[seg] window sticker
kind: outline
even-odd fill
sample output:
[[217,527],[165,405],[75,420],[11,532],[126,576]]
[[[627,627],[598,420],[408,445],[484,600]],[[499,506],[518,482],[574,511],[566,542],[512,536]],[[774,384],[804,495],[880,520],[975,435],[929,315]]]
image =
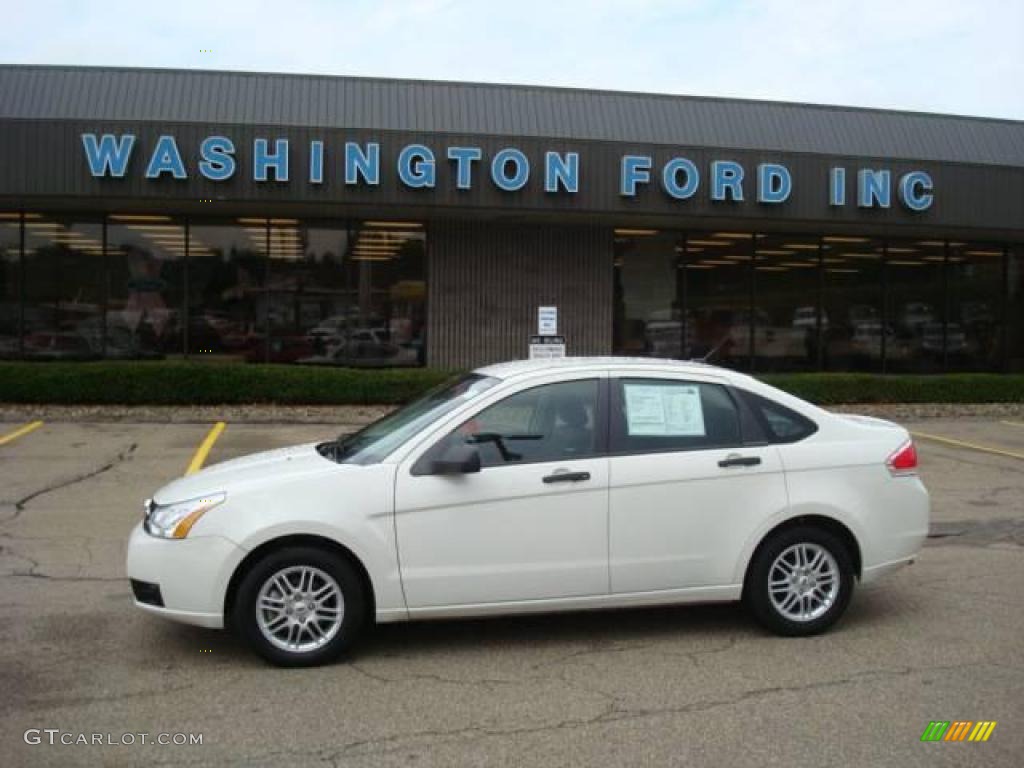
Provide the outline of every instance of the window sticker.
[[706,436],[704,420],[699,387],[695,385],[687,386],[674,385],[624,384],[626,407],[627,431],[630,436]]

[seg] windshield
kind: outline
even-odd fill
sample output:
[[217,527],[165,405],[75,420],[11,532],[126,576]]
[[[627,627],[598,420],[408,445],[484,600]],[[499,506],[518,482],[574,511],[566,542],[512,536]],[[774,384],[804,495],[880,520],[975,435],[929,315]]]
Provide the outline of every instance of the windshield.
[[468,374],[438,386],[422,397],[352,434],[339,437],[337,441],[317,446],[321,453],[339,463],[368,464],[379,462],[420,430],[439,418],[478,396],[498,383],[498,379],[477,374]]

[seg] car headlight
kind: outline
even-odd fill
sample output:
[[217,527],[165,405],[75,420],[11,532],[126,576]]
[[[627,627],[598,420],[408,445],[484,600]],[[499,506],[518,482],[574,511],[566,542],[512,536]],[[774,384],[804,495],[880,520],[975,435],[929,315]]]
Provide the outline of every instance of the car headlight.
[[144,529],[152,536],[171,539],[182,539],[186,537],[193,526],[203,514],[224,502],[226,498],[226,493],[220,492],[185,501],[164,505],[157,505],[151,502],[146,503],[147,512]]

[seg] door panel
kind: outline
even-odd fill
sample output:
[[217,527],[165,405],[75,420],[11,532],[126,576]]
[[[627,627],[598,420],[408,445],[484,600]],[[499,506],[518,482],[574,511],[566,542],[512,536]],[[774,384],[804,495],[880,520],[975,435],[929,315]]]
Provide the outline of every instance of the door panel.
[[[609,588],[608,559],[608,525],[607,390],[603,374],[579,378],[558,374],[544,382],[530,382],[481,408],[400,469],[396,480],[396,522],[400,568],[409,609],[550,598],[607,595]],[[434,461],[454,447],[464,453],[468,445],[480,455],[481,471],[454,475],[436,475]]]
[[[620,593],[690,587],[731,584],[737,557],[750,536],[765,518],[786,507],[787,497],[782,466],[775,446],[700,450],[616,457],[610,458],[610,532],[612,592]],[[720,467],[718,463],[733,455],[760,459],[760,465]]]
[[765,444],[762,430],[750,422],[746,408],[719,382],[678,378],[668,373],[612,378],[609,414],[611,430],[609,496],[610,565],[612,592],[621,593],[708,586],[723,586],[732,583],[737,557],[755,529],[767,517],[785,508],[787,497],[784,475],[777,448]]
[[[403,582],[408,608],[608,594],[608,553],[607,520],[608,458],[600,458],[484,468],[478,473],[450,476],[400,474],[396,491],[396,524]],[[589,479],[566,482],[543,482],[560,471],[589,473]]]

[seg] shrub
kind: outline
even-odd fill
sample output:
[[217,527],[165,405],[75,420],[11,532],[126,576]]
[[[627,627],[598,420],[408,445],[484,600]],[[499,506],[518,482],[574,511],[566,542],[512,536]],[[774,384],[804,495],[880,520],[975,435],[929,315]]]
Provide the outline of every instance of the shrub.
[[[410,400],[451,376],[452,372],[433,369],[355,369],[178,361],[138,362],[114,361],[82,363],[60,363],[0,362],[0,402],[38,404],[204,405],[264,403],[314,405],[398,404]],[[809,401],[824,405],[847,403],[943,403],[1024,402],[1024,374],[881,375],[841,373],[763,374],[763,381]]]

